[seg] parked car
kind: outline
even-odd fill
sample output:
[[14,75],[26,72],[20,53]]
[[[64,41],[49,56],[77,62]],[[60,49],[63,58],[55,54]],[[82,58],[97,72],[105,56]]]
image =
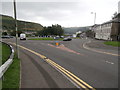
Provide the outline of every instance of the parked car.
[[6,35],[7,36],[3,36],[0,38],[8,38],[9,40],[10,36]]
[[69,38],[64,38],[63,41],[71,41],[73,39]]
[[10,38],[14,38],[14,36],[9,36]]
[[59,39],[61,37],[57,36],[55,37],[53,38],[55,39]]
[[64,38],[64,36],[60,36],[60,38]]

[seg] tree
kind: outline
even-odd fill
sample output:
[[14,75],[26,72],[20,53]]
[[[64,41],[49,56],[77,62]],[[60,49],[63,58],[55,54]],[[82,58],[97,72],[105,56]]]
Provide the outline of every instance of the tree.
[[78,33],[76,37],[80,37],[81,33]]
[[10,32],[11,37],[12,36],[16,36],[16,31],[14,30]]
[[89,37],[94,38],[95,36],[95,32],[91,30],[87,30],[86,32],[86,36]]
[[64,31],[61,26],[57,24],[58,25],[52,25],[53,33],[55,35],[59,35],[60,36],[64,34]]
[[[10,32],[11,37],[12,36],[16,36],[16,31],[14,30]],[[22,32],[23,33],[21,30],[18,30],[18,38]]]
[[2,32],[2,35],[8,35],[7,32]]
[[64,34],[64,31],[61,26],[57,24],[58,25],[47,26],[49,27],[43,27],[43,30],[37,32],[39,36],[40,35],[47,35],[45,36],[52,35],[59,35],[60,36]]

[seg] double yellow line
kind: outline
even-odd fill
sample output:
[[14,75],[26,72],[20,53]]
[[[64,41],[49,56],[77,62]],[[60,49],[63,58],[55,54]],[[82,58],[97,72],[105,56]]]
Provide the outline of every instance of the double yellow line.
[[[49,64],[56,68],[60,71],[70,79],[74,82],[80,87],[86,90],[91,90],[89,89],[94,90],[96,89],[94,88],[79,78],[69,71],[64,68],[53,61],[47,58],[46,57],[46,56],[40,54],[34,51],[20,45],[17,45],[20,47],[30,52],[31,52],[40,57],[44,60]],[[11,44],[16,45],[15,43],[11,43]]]
[[46,63],[47,62],[52,65],[63,73],[73,81],[79,86],[82,88],[86,89],[84,90],[90,90],[88,89],[96,90],[94,88],[79,78],[72,73],[61,66],[57,64],[51,60],[50,59],[46,59]]

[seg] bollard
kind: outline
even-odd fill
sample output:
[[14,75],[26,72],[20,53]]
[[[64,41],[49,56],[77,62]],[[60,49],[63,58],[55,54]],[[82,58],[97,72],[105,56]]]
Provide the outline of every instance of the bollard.
[[60,45],[58,44],[60,43],[56,42],[56,46]]

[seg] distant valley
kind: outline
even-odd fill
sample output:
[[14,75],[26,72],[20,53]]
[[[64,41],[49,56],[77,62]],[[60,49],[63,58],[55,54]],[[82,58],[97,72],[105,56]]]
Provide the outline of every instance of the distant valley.
[[63,30],[64,28],[64,33],[67,34],[73,34],[77,32],[78,31],[85,31],[89,30],[89,26],[85,27],[69,27],[65,28],[64,26]]

